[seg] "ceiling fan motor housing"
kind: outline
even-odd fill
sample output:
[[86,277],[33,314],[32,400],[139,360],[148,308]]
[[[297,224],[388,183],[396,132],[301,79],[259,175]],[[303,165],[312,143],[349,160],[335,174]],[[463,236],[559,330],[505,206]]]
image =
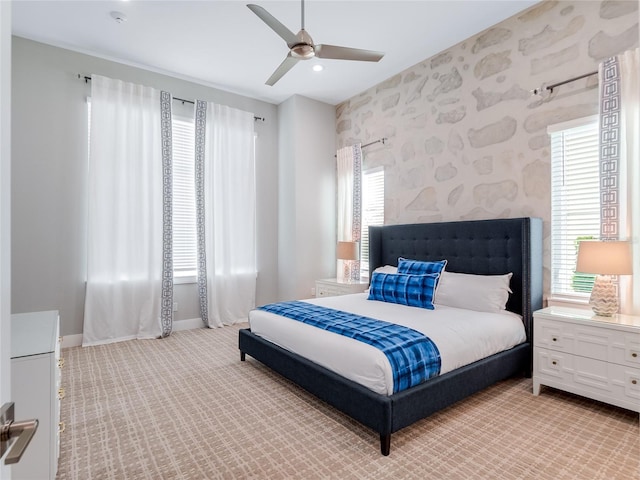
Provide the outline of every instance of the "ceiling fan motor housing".
[[300,42],[291,47],[291,54],[295,57],[301,59],[309,59],[315,57],[315,48],[311,36],[303,29],[301,29],[296,36]]

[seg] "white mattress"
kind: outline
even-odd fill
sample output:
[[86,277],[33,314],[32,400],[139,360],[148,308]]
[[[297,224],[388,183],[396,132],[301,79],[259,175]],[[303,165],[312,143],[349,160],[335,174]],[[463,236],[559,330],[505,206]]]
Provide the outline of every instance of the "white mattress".
[[[437,346],[441,355],[441,375],[448,372],[522,343],[527,339],[521,317],[510,312],[496,313],[478,312],[437,305],[435,311],[367,299],[368,293],[357,294],[304,300],[311,303],[406,326],[421,332],[430,338]],[[371,345],[268,312],[253,309],[249,315],[250,326],[253,333],[269,341],[306,358],[378,393],[389,395],[393,393],[393,378],[390,364],[384,353]]]

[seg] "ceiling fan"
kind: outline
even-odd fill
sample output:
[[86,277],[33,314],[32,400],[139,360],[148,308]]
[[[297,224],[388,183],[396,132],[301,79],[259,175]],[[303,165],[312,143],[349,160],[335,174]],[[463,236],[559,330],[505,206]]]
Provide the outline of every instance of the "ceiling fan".
[[316,57],[320,58],[376,62],[385,55],[381,52],[324,44],[314,44],[311,37],[304,28],[304,0],[301,0],[301,29],[296,35],[262,7],[254,4],[247,4],[248,8],[253,12],[285,41],[290,50],[287,56],[265,83],[271,87],[283,76],[300,60],[306,60]]

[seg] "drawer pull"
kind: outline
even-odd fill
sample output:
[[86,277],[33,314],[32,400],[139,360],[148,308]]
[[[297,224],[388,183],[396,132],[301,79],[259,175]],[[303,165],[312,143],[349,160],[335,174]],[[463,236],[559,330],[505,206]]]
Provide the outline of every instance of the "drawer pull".
[[552,337],[552,341],[555,342],[557,341],[557,337]]
[[66,426],[65,422],[59,422],[58,427],[58,433],[60,433],[60,434],[64,432],[66,428]]
[[61,369],[64,367],[65,363],[65,362],[64,358],[60,358],[59,360],[58,358],[58,368]]
[[62,387],[61,386],[58,390],[58,399],[62,400],[63,399],[65,398],[65,389]]
[[631,355],[633,358],[637,358],[638,356],[639,355],[635,352],[634,351]]
[[557,361],[555,360],[553,360],[552,363],[553,365],[557,365]]
[[634,385],[635,385],[639,382],[635,379],[634,379],[630,382]]

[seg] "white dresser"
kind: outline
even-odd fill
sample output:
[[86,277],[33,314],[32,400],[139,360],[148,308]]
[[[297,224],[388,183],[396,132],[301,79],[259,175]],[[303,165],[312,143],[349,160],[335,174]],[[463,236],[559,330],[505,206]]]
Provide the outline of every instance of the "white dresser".
[[534,313],[533,384],[533,394],[538,396],[542,385],[553,387],[635,411],[640,413],[640,317],[619,314],[611,317],[596,316],[592,311],[560,307],[548,307]]
[[326,279],[316,280],[316,298],[343,295],[358,293],[362,293],[367,289],[369,285],[367,281],[355,281],[345,282],[334,278],[332,279]]
[[59,450],[60,400],[64,393],[60,383],[61,379],[60,372],[61,367],[59,333],[59,319],[58,310],[32,313],[16,314],[11,316],[12,350],[12,396],[15,403],[15,417],[19,419],[39,419],[39,424],[34,436],[20,461],[12,467],[12,476],[13,480],[32,479],[44,480],[56,478]]

